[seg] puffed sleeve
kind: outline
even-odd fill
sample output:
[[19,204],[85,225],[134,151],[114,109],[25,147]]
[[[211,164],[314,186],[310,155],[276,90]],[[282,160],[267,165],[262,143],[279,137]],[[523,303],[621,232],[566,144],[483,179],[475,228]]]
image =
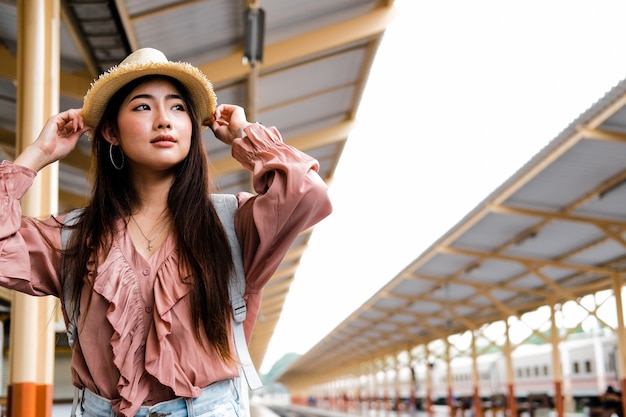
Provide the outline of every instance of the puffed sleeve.
[[[332,207],[329,199],[327,186],[318,174],[319,166],[318,161],[295,148],[284,143],[277,128],[266,128],[259,124],[252,124],[246,128],[244,137],[235,139],[232,146],[232,156],[253,173],[253,186],[256,194],[242,193],[238,194],[239,208],[236,219],[236,229],[242,248],[247,284],[247,296],[258,295],[274,273],[298,234],[314,225],[331,213]],[[248,299],[248,311],[256,309],[251,304],[261,301]]]
[[21,209],[20,200],[32,184],[36,172],[29,169],[4,160],[0,165],[0,286],[37,296],[52,295],[59,297],[60,289],[57,271],[60,263],[60,251],[51,248],[60,246],[60,230],[52,218],[42,222],[23,217]]

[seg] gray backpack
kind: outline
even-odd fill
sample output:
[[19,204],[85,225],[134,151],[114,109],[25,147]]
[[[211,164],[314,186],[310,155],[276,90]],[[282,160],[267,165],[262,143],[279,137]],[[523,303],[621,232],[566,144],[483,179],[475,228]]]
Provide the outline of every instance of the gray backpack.
[[[249,415],[249,400],[247,387],[254,391],[263,385],[249,354],[244,332],[243,323],[246,317],[247,308],[243,297],[245,289],[245,277],[242,259],[241,248],[235,232],[234,219],[238,206],[238,202],[235,195],[229,194],[212,194],[211,198],[218,215],[224,227],[229,240],[234,263],[234,271],[230,280],[229,290],[233,312],[233,318],[232,327],[235,346],[239,363],[240,377],[235,381],[239,389],[240,411],[243,416]],[[79,336],[77,327],[79,314],[79,308],[70,311],[71,301],[72,277],[65,277],[63,284],[63,306],[68,317],[67,332],[68,342],[71,348]],[[64,225],[73,226],[84,209],[77,209],[70,212],[66,217]],[[71,232],[70,228],[64,227],[61,233],[62,248],[66,248]],[[71,416],[75,416],[80,394],[80,390],[76,387]],[[244,376],[247,384],[240,383]]]

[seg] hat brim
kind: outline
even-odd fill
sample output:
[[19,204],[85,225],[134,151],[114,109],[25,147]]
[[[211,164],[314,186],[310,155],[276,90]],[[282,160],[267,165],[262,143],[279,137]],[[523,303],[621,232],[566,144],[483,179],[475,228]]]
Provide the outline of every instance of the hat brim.
[[154,62],[125,64],[114,67],[104,73],[93,83],[84,98],[81,113],[85,124],[93,128],[98,126],[109,101],[116,92],[125,85],[133,80],[144,76],[155,75],[169,76],[181,82],[190,94],[195,107],[197,116],[201,122],[211,117],[215,111],[217,100],[212,85],[205,75],[197,68],[189,63],[167,61],[169,62]]

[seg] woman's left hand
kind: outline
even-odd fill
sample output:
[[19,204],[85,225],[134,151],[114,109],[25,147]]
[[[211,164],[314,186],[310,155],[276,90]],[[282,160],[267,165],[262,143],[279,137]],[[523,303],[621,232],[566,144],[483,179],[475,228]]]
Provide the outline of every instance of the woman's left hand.
[[241,130],[253,123],[247,121],[244,109],[239,106],[227,104],[222,104],[217,107],[213,118],[205,123],[205,125],[209,126],[219,140],[229,145],[231,145],[234,139],[242,136]]

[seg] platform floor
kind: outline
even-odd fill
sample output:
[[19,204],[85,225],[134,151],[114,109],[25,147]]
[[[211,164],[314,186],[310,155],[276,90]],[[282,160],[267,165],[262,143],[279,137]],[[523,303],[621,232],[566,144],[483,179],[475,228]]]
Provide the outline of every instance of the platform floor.
[[[317,407],[309,407],[294,405],[289,405],[290,408],[301,411],[305,415],[313,414],[322,417],[352,417],[356,416],[365,417],[449,417],[448,406],[435,406],[433,416],[429,416],[426,412],[422,411],[406,412],[400,412],[385,410],[351,410],[343,412],[341,411],[327,410]],[[269,408],[267,404],[252,402],[250,413],[250,417],[279,417]],[[51,417],[69,417],[71,409],[71,404],[54,404]],[[587,417],[582,413],[566,413],[566,417]],[[552,411],[548,413],[548,417],[556,417],[556,412]],[[465,417],[472,417],[468,415]]]
[[[321,407],[311,407],[289,404],[289,409],[295,411],[295,415],[304,416],[331,417],[353,417],[357,416],[362,417],[450,417],[449,406],[433,406],[433,415],[421,410],[407,411],[395,411],[380,409],[368,409],[364,408],[360,409],[354,408],[342,411],[325,409]],[[250,417],[278,417],[270,408],[271,404],[257,404],[252,404],[252,412],[257,414]],[[557,417],[556,411],[545,409],[545,414],[535,414],[535,417]],[[566,412],[564,417],[589,417],[583,413],[571,412]],[[504,413],[500,412],[493,416],[487,411],[486,417],[505,417]],[[458,415],[460,417],[473,417],[471,412],[467,411],[464,416]],[[528,413],[523,413],[521,417],[529,417]]]

